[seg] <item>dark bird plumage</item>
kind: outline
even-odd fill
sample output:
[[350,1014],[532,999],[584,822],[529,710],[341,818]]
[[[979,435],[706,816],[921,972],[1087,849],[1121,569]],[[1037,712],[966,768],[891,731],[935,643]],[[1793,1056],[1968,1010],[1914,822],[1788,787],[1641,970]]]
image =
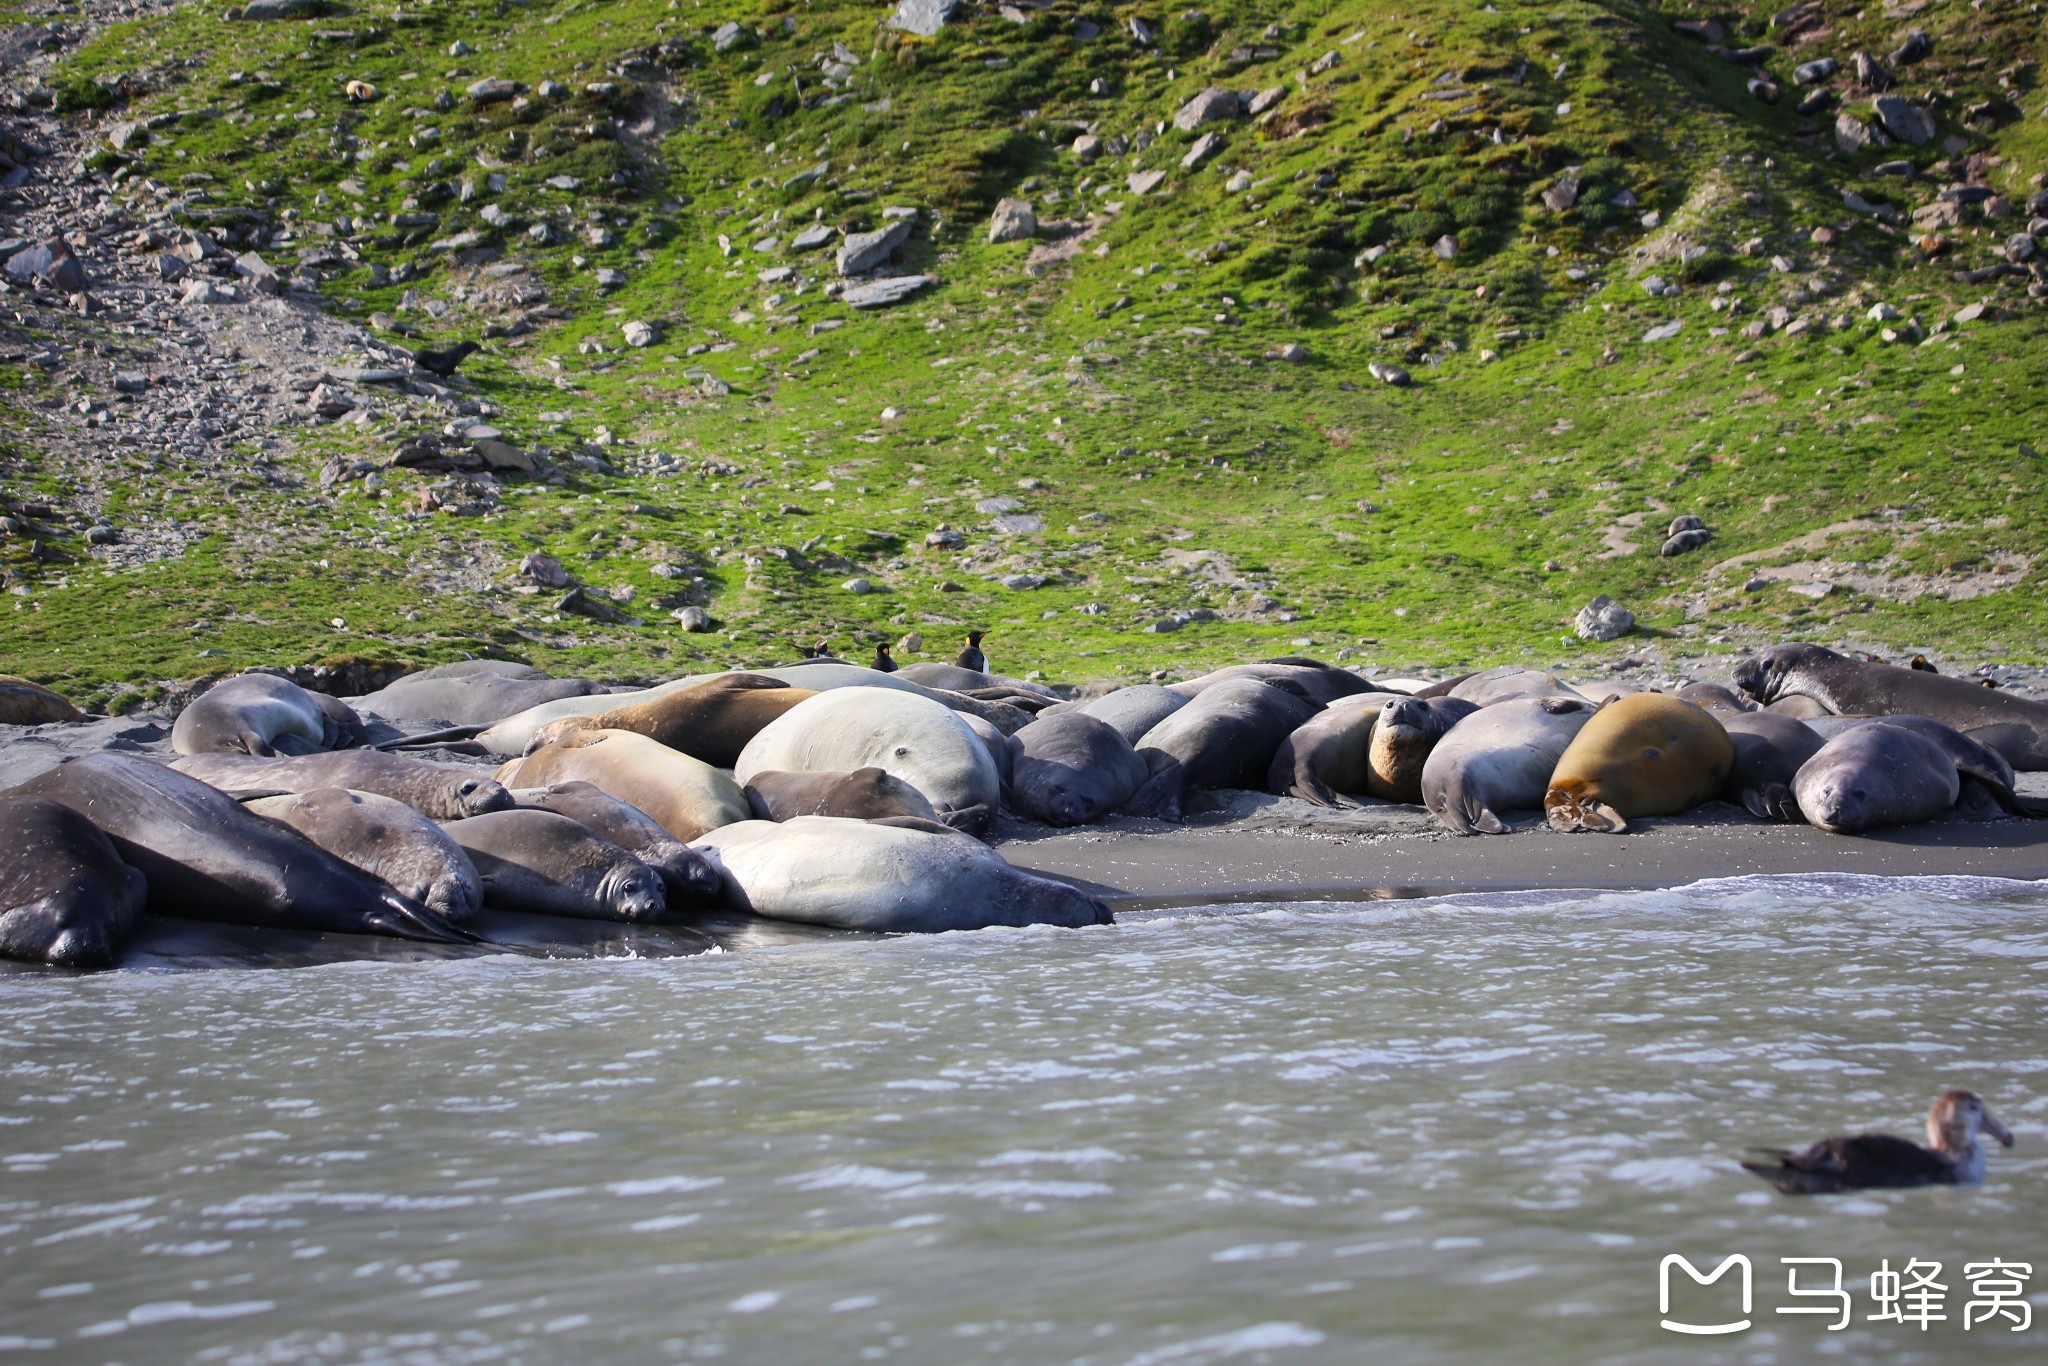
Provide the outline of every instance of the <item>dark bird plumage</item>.
[[886,673],[892,673],[897,671],[899,667],[891,655],[891,648],[887,643],[876,645],[875,658],[871,666],[875,670]]
[[981,641],[987,633],[978,629],[967,632],[967,644],[955,659],[955,666],[961,668],[983,673],[987,673],[987,661],[985,653],[980,648]]
[[443,378],[451,378],[465,359],[480,349],[477,343],[463,342],[447,348],[417,350],[412,353],[413,362],[418,367]]
[[1915,654],[1909,662],[1909,666],[1912,670],[1938,674],[1939,670],[1923,655]]
[[2014,1137],[1973,1092],[1952,1089],[1939,1097],[1927,1116],[1928,1147],[1892,1135],[1868,1134],[1824,1139],[1798,1150],[1760,1148],[1748,1150],[1767,1160],[1745,1161],[1740,1165],[1789,1194],[1820,1194],[1879,1188],[1902,1188],[1941,1184],[1972,1185],[1983,1181],[1986,1161],[1979,1133],[1988,1133],[2005,1147],[2012,1147]]

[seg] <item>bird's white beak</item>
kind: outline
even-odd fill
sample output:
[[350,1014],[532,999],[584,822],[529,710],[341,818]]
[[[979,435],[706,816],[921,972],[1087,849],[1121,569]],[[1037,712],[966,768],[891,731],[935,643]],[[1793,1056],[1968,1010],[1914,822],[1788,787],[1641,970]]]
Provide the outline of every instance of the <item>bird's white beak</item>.
[[2009,1148],[2014,1147],[2014,1137],[2010,1130],[1987,1110],[1982,1115],[1981,1127],[2003,1146]]

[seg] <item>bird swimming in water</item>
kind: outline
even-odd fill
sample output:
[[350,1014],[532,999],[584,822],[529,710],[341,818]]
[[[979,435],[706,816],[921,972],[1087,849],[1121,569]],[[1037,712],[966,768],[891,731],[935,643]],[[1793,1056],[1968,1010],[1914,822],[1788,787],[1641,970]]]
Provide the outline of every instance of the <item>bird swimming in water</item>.
[[1938,674],[1938,670],[1924,655],[1916,654],[1909,660],[1909,666],[1912,670]]
[[983,673],[987,673],[987,658],[981,647],[981,642],[987,633],[980,630],[970,630],[967,634],[967,644],[955,659],[955,666],[961,668]]
[[463,342],[454,346],[440,349],[423,349],[411,353],[415,365],[443,378],[452,378],[457,369],[467,357],[481,349],[477,343]]
[[897,671],[899,666],[891,655],[891,647],[886,643],[881,643],[876,646],[875,658],[871,666],[874,670],[886,673],[892,673]]
[[1964,1090],[1945,1091],[1930,1109],[1927,1120],[1928,1147],[1892,1135],[1870,1134],[1823,1139],[1797,1151],[1765,1148],[1749,1149],[1769,1161],[1743,1161],[1741,1166],[1789,1194],[1819,1194],[1878,1188],[1902,1188],[1941,1184],[1974,1185],[1984,1180],[1987,1156],[1978,1136],[1986,1132],[2008,1149],[2015,1142],[2012,1133],[1993,1116],[1977,1094]]

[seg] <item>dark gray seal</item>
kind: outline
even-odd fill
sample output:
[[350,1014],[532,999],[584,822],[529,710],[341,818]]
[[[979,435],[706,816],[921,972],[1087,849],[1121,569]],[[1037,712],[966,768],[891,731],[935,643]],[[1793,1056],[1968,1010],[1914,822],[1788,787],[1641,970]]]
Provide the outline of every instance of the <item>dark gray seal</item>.
[[[466,666],[446,666],[401,678],[381,690],[352,699],[357,710],[400,725],[488,726],[542,703],[605,693],[604,685],[587,680],[551,678],[526,666],[515,666],[517,673],[482,667],[456,672]],[[497,661],[468,661],[467,665],[496,665]]]
[[1824,738],[1801,720],[1767,711],[1754,710],[1723,715],[1724,726],[1734,747],[1734,757],[1722,799],[1740,805],[1760,819],[1792,823],[1805,821],[1791,787],[1800,767],[1822,747]]
[[0,792],[0,957],[79,969],[99,968],[112,962],[145,903],[147,891],[144,875],[123,863],[109,839],[85,817],[63,805],[42,797]]
[[2048,771],[2048,706],[1959,678],[1849,658],[1813,644],[1787,644],[1768,648],[1740,661],[1733,672],[1737,687],[1767,705],[1796,694],[1811,698],[1840,715],[1923,715],[1961,732],[2000,752],[2017,771]]
[[1850,728],[1828,741],[1795,775],[1794,790],[1800,809],[1811,824],[1837,834],[1856,834],[1880,827],[1917,824],[1935,818],[1954,806],[1961,792],[1961,776],[1954,762],[1938,743],[1912,730],[1879,722]]
[[1007,798],[1012,806],[1026,816],[1049,825],[1064,827],[1090,823],[1120,808],[1150,776],[1147,763],[1111,724],[1079,712],[1041,717],[1009,738],[1015,756]]
[[440,826],[408,805],[389,797],[331,787],[256,799],[243,804],[253,814],[285,824],[325,851],[389,884],[402,895],[417,901],[457,924],[472,920],[482,904],[483,887],[469,859]]
[[1541,806],[1559,759],[1596,711],[1593,704],[1578,698],[1533,697],[1508,700],[1480,709],[1453,727],[1435,746],[1423,767],[1422,790],[1425,805],[1452,834],[1505,834],[1508,829],[1499,812]]
[[171,762],[173,768],[223,791],[248,797],[263,794],[293,793],[331,787],[378,794],[401,802],[433,820],[455,820],[513,807],[512,795],[486,772],[369,749],[353,749],[294,757],[262,758],[222,754],[181,757]]
[[1324,806],[1358,805],[1354,794],[1365,792],[1369,777],[1369,751],[1374,728],[1384,707],[1393,699],[1390,694],[1368,693],[1337,700],[1288,735],[1275,752],[1266,777],[1267,791]]
[[1877,717],[1827,717],[1806,724],[1825,740],[1860,726],[1884,724],[1912,731],[1937,744],[1956,766],[1963,785],[1957,806],[1973,810],[1980,799],[2013,815],[2039,819],[2048,809],[2041,801],[2017,794],[2014,770],[2002,754],[1981,742],[1931,718],[1909,715]]
[[483,880],[487,905],[511,910],[592,919],[640,921],[659,919],[668,909],[662,881],[645,863],[571,818],[543,810],[515,808],[446,824],[443,828],[469,856]]
[[1317,706],[1324,706],[1338,698],[1373,691],[1372,685],[1349,671],[1309,660],[1293,660],[1228,666],[1187,681],[1168,685],[1171,690],[1192,698],[1222,683],[1248,679],[1285,682]]
[[1678,690],[1676,696],[1697,706],[1722,720],[1725,724],[1731,717],[1756,713],[1760,704],[1724,684],[1703,681],[1688,684]]
[[938,822],[938,812],[915,786],[877,766],[848,771],[791,772],[765,771],[751,775],[744,791],[754,818],[782,822],[801,816],[823,816],[862,820],[909,817],[928,822]]
[[1111,725],[1133,746],[1150,730],[1189,702],[1189,695],[1155,684],[1144,684],[1120,689],[1074,708]]
[[301,754],[365,745],[369,738],[358,715],[339,699],[312,693],[276,675],[251,673],[225,680],[201,695],[178,715],[172,730],[172,747],[178,754],[241,753],[250,755]]
[[1270,680],[1260,675],[1238,675],[1204,686],[1191,701],[1145,734],[1135,746],[1151,775],[1126,805],[1127,812],[1180,820],[1186,797],[1193,792],[1221,788],[1260,789],[1281,743],[1318,711],[1318,704],[1304,697],[1291,679]]
[[570,781],[546,787],[513,790],[512,797],[520,807],[550,811],[574,819],[594,833],[641,859],[662,878],[670,909],[717,900],[721,885],[718,873],[704,858],[637,807],[611,796],[590,782]]
[[320,849],[293,831],[250,813],[220,791],[165,766],[126,756],[105,753],[73,758],[13,790],[17,794],[47,797],[87,817],[109,837],[122,860],[144,874],[148,887],[147,909],[158,914],[233,923],[460,943],[476,942],[476,937],[368,874]]

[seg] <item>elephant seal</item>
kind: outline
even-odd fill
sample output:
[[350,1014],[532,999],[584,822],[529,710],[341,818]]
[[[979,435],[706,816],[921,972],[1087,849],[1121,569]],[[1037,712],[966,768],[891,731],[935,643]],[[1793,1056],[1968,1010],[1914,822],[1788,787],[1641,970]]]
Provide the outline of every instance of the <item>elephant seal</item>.
[[1425,762],[1422,778],[1423,803],[1453,834],[1505,834],[1508,828],[1497,812],[1541,807],[1553,771],[1564,751],[1595,712],[1595,705],[1577,697],[1518,698],[1486,707],[1464,719],[1440,740]]
[[955,713],[981,740],[996,769],[1000,788],[1011,782],[1015,756],[1011,743],[1010,736],[991,723],[969,713]]
[[1184,682],[1166,685],[1173,691],[1192,698],[1219,684],[1246,679],[1285,682],[1318,706],[1324,706],[1338,698],[1373,691],[1372,685],[1347,670],[1311,661],[1257,663],[1228,666]]
[[840,688],[807,699],[762,730],[745,748],[734,768],[734,777],[743,785],[762,772],[844,772],[880,766],[921,792],[945,823],[978,834],[985,830],[1000,801],[1000,777],[988,747],[967,721],[938,702],[911,693],[869,688]]
[[1548,672],[1518,665],[1492,668],[1464,677],[1445,690],[1443,695],[1472,702],[1481,707],[1516,698],[1579,697],[1580,693]]
[[715,859],[725,873],[729,897],[740,907],[766,917],[853,930],[930,933],[1004,926],[1046,925],[1072,927],[1110,923],[1110,913],[1100,901],[1070,885],[1022,872],[980,842],[873,822],[807,816],[780,823],[748,821],[714,830],[695,845]]
[[1452,728],[1481,708],[1474,702],[1448,695],[1431,698],[1396,697],[1381,710],[1370,737],[1367,755],[1366,793],[1382,800],[1411,804],[1422,803],[1422,773],[1430,753]]
[[496,776],[506,787],[541,787],[573,781],[587,781],[610,795],[639,808],[680,841],[688,842],[718,826],[751,818],[741,787],[722,771],[645,736],[625,731],[578,731],[501,767]]
[[1825,740],[1860,726],[1884,724],[1912,731],[1937,744],[1956,766],[1962,780],[1963,792],[1957,803],[1964,806],[1978,788],[2005,812],[2028,818],[2041,818],[2048,810],[2040,800],[2021,796],[2016,792],[2014,770],[2002,754],[1953,728],[1923,716],[1897,715],[1880,717],[1832,717],[1810,723],[1810,728]]
[[1835,713],[1814,698],[1799,694],[1795,694],[1780,698],[1763,706],[1762,710],[1796,720],[1804,721],[1832,717]]
[[330,787],[376,794],[401,802],[433,820],[454,820],[512,807],[514,801],[503,786],[481,771],[368,749],[352,749],[292,757],[261,758],[226,754],[193,755],[172,760],[170,767],[224,791],[247,796],[302,792]]
[[1186,796],[1192,792],[1222,788],[1255,788],[1262,785],[1281,742],[1318,712],[1318,704],[1301,695],[1292,679],[1240,674],[1201,688],[1189,702],[1143,735],[1135,746],[1151,775],[1125,806],[1129,813],[1181,820]]
[[293,831],[256,816],[216,789],[167,767],[124,755],[100,753],[74,758],[12,790],[19,795],[45,796],[87,817],[109,837],[122,861],[140,871],[148,882],[147,909],[159,914],[248,925],[387,936],[444,943],[474,943],[478,938],[368,874],[322,850]]
[[1766,705],[1795,694],[1812,698],[1836,714],[1888,715],[1901,714],[1925,716],[1961,732],[2000,752],[2017,771],[2048,771],[2048,704],[2017,697],[2001,690],[1982,688],[1970,680],[1890,665],[1854,660],[1818,646],[1790,643],[1765,649],[1738,662],[1734,671],[1736,685]]
[[1015,757],[1007,795],[1009,804],[1028,817],[1048,825],[1064,827],[1090,823],[1120,808],[1150,776],[1148,764],[1113,726],[1088,714],[1070,713],[1037,719],[1008,739]]
[[1374,728],[1384,707],[1394,699],[1388,694],[1368,693],[1338,699],[1290,733],[1276,750],[1266,776],[1266,791],[1324,806],[1358,805],[1351,794],[1366,791],[1369,778],[1368,753]]
[[1606,704],[1582,727],[1559,759],[1543,798],[1550,828],[1561,831],[1621,832],[1632,818],[1677,815],[1721,794],[1735,759],[1732,743],[1722,723],[1697,705],[1665,694],[1644,691]]
[[639,858],[662,878],[670,909],[717,899],[721,885],[718,873],[696,852],[640,809],[606,793],[589,782],[572,781],[544,787],[516,789],[511,793],[518,807],[549,811],[576,820],[594,833]]
[[145,876],[123,862],[107,837],[82,814],[47,798],[0,792],[0,957],[78,969],[100,968],[112,962],[147,897]]
[[963,693],[972,693],[985,690],[997,690],[1038,695],[1049,701],[1057,700],[1057,695],[1041,684],[1001,675],[987,673],[934,662],[905,665],[898,671],[903,677],[924,687]]
[[1916,824],[1938,816],[1955,805],[1961,791],[1961,777],[1954,762],[1938,743],[1912,730],[1879,722],[1850,728],[1829,740],[1799,770],[1793,783],[1800,810],[1811,824],[1835,834],[1855,834],[1885,826]]
[[1726,685],[1710,682],[1693,682],[1679,689],[1674,695],[1707,711],[1725,722],[1735,716],[1753,714],[1761,709],[1756,702]]
[[368,736],[358,715],[338,699],[312,693],[276,675],[253,673],[227,679],[200,696],[180,713],[172,728],[172,748],[181,755],[223,752],[268,757],[278,753],[302,754],[368,744]]
[[75,723],[85,719],[84,714],[65,698],[45,687],[17,676],[0,674],[0,725],[29,726],[58,723]]
[[1156,684],[1145,684],[1119,689],[1076,708],[1110,725],[1134,746],[1144,734],[1192,700],[1185,694]]
[[469,859],[440,826],[406,804],[389,797],[331,787],[246,801],[244,809],[292,828],[323,850],[389,884],[400,893],[460,925],[472,919],[482,904],[483,887]]
[[914,786],[876,766],[852,771],[791,773],[768,771],[754,773],[744,789],[754,818],[778,822],[809,815],[865,820],[909,817],[937,823],[937,811]]
[[[494,668],[452,672],[436,669],[405,676],[376,692],[350,699],[355,709],[393,723],[411,725],[438,723],[454,726],[488,726],[533,707],[552,701],[606,695],[603,685],[589,680],[552,678],[527,666],[511,666],[523,671],[517,673]],[[466,664],[494,664],[499,661],[470,661]]]
[[717,768],[731,768],[748,742],[770,723],[816,693],[764,675],[739,673],[723,675],[692,686],[585,716],[569,717],[550,722],[535,733],[534,749],[575,731],[601,729],[628,731],[645,736]]
[[486,905],[517,911],[597,920],[650,921],[665,915],[667,905],[661,877],[646,864],[573,819],[544,810],[511,809],[446,824],[443,828],[470,858],[482,880]]
[[1738,804],[1760,819],[1794,823],[1804,822],[1791,786],[1799,768],[1821,748],[1824,739],[1804,722],[1762,709],[1732,715],[1723,720],[1735,753],[1722,798]]

